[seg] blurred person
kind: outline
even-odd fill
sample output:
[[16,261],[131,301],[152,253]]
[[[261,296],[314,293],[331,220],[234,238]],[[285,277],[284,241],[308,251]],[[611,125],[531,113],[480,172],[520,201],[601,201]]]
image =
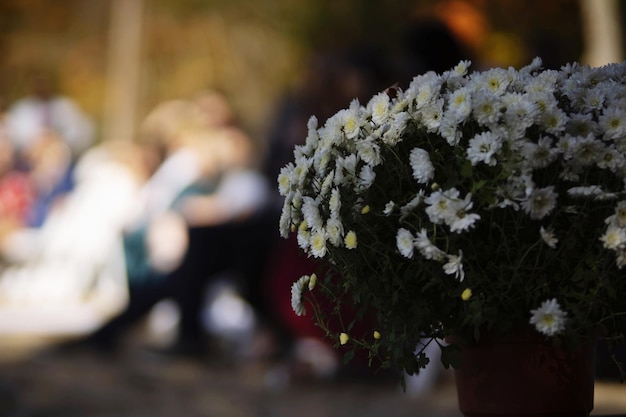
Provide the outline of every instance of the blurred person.
[[202,346],[203,328],[200,320],[206,287],[218,276],[226,273],[234,276],[239,292],[251,306],[262,324],[273,328],[274,320],[269,316],[266,304],[261,296],[264,283],[261,278],[276,232],[274,218],[266,215],[270,185],[259,172],[252,168],[253,148],[250,138],[237,128],[230,127],[217,132],[217,139],[220,149],[222,167],[218,176],[214,193],[192,195],[181,199],[178,208],[188,227],[189,245],[180,274],[184,274],[183,284],[177,294],[176,299],[181,307],[181,320],[179,332],[179,345],[185,347]]
[[[0,121],[0,250],[1,258],[5,257],[4,252],[5,238],[9,236],[17,230],[27,227],[29,215],[35,196],[35,190],[30,177],[27,173],[17,169],[15,153],[13,144],[2,130],[2,124]],[[2,263],[7,262],[4,258]]]
[[35,189],[35,197],[28,218],[28,227],[40,227],[46,217],[57,201],[73,188],[72,172],[78,157],[94,143],[94,129],[91,121],[73,100],[58,93],[52,75],[44,72],[35,72],[32,77],[32,90],[31,94],[15,102],[8,108],[5,118],[6,134],[13,144],[18,168],[30,173]]
[[[182,313],[177,341],[168,352],[189,355],[204,355],[207,351],[207,337],[201,318],[206,287],[222,274],[236,273],[243,291],[254,308],[261,309],[258,295],[259,275],[269,247],[266,237],[276,233],[274,219],[270,222],[261,214],[268,192],[268,186],[264,178],[252,169],[253,148],[250,139],[238,127],[213,125],[211,129],[174,129],[164,136],[160,129],[152,130],[152,140],[159,140],[166,150],[166,157],[147,182],[142,193],[143,209],[135,224],[125,232],[125,245],[130,301],[121,313],[88,336],[63,346],[70,349],[88,347],[113,353],[120,344],[126,331],[149,313],[158,302],[168,299],[176,301]],[[164,123],[168,129],[177,124]],[[170,171],[175,178],[162,174]],[[165,117],[154,119],[162,123]],[[171,171],[172,165],[180,168]]]
[[141,199],[143,206],[143,210],[137,220],[138,223],[144,222],[168,209],[172,202],[183,189],[201,176],[201,163],[197,151],[190,144],[188,132],[201,131],[203,124],[203,119],[198,107],[190,100],[177,99],[164,102],[158,105],[148,114],[140,127],[138,142],[141,146],[150,151],[152,158],[152,172],[141,193]]
[[27,227],[40,228],[49,214],[74,187],[74,172],[75,164],[73,160],[71,151],[62,138],[55,131],[47,130],[41,132],[32,144],[21,152],[22,169],[29,174],[35,192],[34,199],[28,214]]
[[205,89],[193,95],[191,99],[197,106],[202,117],[204,126],[210,129],[217,127],[234,127],[237,123],[234,112],[224,93],[216,89]]
[[[50,303],[61,298],[78,300],[99,282],[113,282],[121,277],[126,292],[126,258],[123,238],[129,225],[136,225],[139,219],[148,215],[155,218],[161,211],[171,194],[175,194],[200,175],[192,172],[192,178],[174,181],[175,189],[155,198],[153,202],[146,203],[146,190],[162,155],[168,152],[173,153],[181,147],[158,138],[151,145],[111,142],[91,148],[79,157],[70,177],[76,185],[61,199],[55,199],[54,210],[41,217],[41,224],[38,230],[25,229],[11,234],[6,241],[6,253],[13,263],[0,277],[0,296],[15,300],[34,300],[47,298]],[[41,190],[54,191],[59,176],[65,178],[70,175],[59,175],[58,163],[70,160],[68,146],[51,131],[43,131],[40,138],[23,151],[23,160]],[[183,163],[169,173],[181,174],[180,170],[190,165]],[[167,118],[159,117],[159,123],[169,122]],[[180,113],[185,114],[188,107],[183,106]],[[171,174],[166,180],[173,181]]]
[[73,100],[58,93],[56,89],[55,82],[51,74],[43,72],[36,72],[32,78],[32,93],[11,105],[7,114],[7,127],[11,140],[13,140],[19,155],[24,151],[32,147],[37,140],[47,132],[55,132],[68,146],[74,160],[94,143],[95,137],[93,123]]
[[72,306],[93,305],[95,310],[107,315],[120,308],[126,296],[124,285],[124,263],[121,236],[122,229],[132,216],[135,210],[136,198],[143,176],[138,162],[140,153],[133,144],[112,142],[91,148],[81,156],[74,172],[76,186],[45,219],[40,228],[25,236],[19,230],[7,238],[13,262],[0,274],[0,295],[5,303],[12,303],[35,308],[55,306],[61,309]]

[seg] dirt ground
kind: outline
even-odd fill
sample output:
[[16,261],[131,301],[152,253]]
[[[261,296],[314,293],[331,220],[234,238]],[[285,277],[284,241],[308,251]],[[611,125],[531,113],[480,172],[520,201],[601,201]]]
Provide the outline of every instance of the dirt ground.
[[[51,355],[29,354],[11,358],[6,357],[0,363],[0,417],[293,417],[340,417],[349,416],[372,417],[416,417],[459,417],[453,375],[447,372],[441,374],[435,387],[426,395],[418,397],[403,393],[395,381],[388,378],[378,378],[288,379],[282,364],[254,360],[234,361],[217,358],[198,360],[180,359],[151,354],[138,348],[121,356],[111,357],[85,352],[70,355]],[[596,383],[596,404],[593,416],[626,413],[626,386],[612,383]]]
[[160,357],[138,352],[121,358],[110,358],[87,354],[80,354],[74,357],[21,358],[0,364],[0,416],[7,417],[244,417],[270,417],[399,416],[457,417],[455,390],[445,378],[432,394],[423,399],[413,398],[402,392],[395,383],[386,378],[382,380],[371,379],[287,380],[280,365],[271,365],[258,362],[234,363],[211,361],[204,362]]

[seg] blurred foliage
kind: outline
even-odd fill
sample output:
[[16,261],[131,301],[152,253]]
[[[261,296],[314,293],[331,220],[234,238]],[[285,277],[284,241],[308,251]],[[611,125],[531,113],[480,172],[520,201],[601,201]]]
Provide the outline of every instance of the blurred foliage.
[[[391,50],[397,47],[403,29],[413,16],[426,13],[447,14],[451,5],[461,1],[341,0],[144,0],[143,44],[140,116],[162,100],[188,96],[202,89],[216,87],[229,95],[244,125],[257,139],[262,140],[271,119],[276,101],[299,81],[313,51],[360,42]],[[0,97],[8,104],[29,92],[29,75],[36,70],[46,70],[56,77],[60,91],[74,98],[100,123],[105,91],[110,0],[0,0]],[[577,0],[466,0],[481,18],[482,29],[474,28],[474,34],[483,34],[473,48],[479,61],[487,65],[520,65],[535,55],[543,55],[556,65],[579,58],[582,47]]]

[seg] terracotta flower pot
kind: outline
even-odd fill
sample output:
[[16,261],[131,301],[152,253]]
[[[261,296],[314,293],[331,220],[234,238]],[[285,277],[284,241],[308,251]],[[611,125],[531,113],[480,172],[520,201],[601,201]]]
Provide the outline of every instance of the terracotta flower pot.
[[595,351],[595,339],[588,342],[573,351],[553,346],[538,335],[521,334],[517,336],[504,339],[484,339],[477,345],[462,345],[461,356],[462,360],[460,368],[455,370],[455,376],[460,410],[465,417],[494,416],[518,417],[545,416],[574,417],[588,416],[593,408]]

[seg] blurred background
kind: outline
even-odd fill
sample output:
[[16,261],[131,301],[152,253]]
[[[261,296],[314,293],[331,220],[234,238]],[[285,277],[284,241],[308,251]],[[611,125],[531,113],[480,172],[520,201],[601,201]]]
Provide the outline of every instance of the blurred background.
[[[295,243],[277,238],[280,202],[275,189],[278,170],[291,160],[293,145],[304,141],[309,115],[323,120],[358,97],[364,104],[373,94],[395,84],[406,86],[413,76],[429,70],[444,71],[463,59],[471,59],[473,69],[523,66],[539,55],[545,67],[555,69],[574,61],[596,66],[624,60],[626,0],[341,0],[0,0],[0,416],[275,416],[412,415],[457,416],[453,377],[436,364],[407,382],[407,393],[400,392],[394,372],[374,374],[359,357],[347,365],[307,318],[296,318],[290,307],[290,283],[315,266],[299,254]],[[600,355],[595,414],[626,413],[626,390],[619,384],[607,354]]]
[[[285,91],[297,83],[314,51],[359,42],[390,50],[399,48],[403,29],[411,20],[422,14],[434,13],[450,24],[482,65],[521,66],[538,55],[554,66],[583,59],[586,52],[584,4],[596,6],[621,2],[563,0],[545,1],[385,1],[305,1],[135,0],[123,1],[105,0],[49,2],[44,0],[3,0],[0,4],[0,54],[2,61],[0,88],[5,105],[31,92],[30,77],[33,71],[45,70],[56,77],[59,90],[76,100],[97,124],[99,140],[116,128],[107,124],[117,122],[112,106],[123,101],[130,111],[128,124],[136,125],[159,101],[192,94],[199,90],[216,86],[227,92],[246,126],[260,142],[266,137],[274,106]],[[126,94],[123,100],[116,95]]]

